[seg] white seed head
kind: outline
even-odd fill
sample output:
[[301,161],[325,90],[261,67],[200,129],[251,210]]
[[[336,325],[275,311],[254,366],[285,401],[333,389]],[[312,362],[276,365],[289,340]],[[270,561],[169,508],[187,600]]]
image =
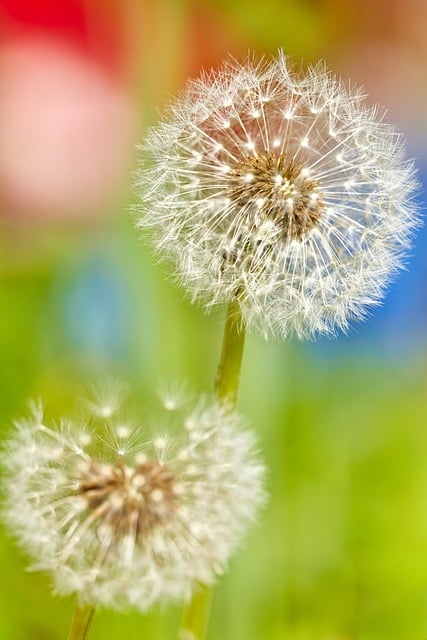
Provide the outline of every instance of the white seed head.
[[[406,160],[402,142],[394,128],[384,123],[378,109],[368,107],[361,92],[333,77],[322,64],[309,69],[305,75],[296,72],[281,51],[274,59],[258,62],[248,59],[245,64],[225,63],[222,69],[190,82],[183,97],[173,103],[163,121],[151,130],[142,149],[143,157],[134,188],[141,199],[138,227],[149,232],[159,253],[175,262],[177,278],[195,301],[200,301],[209,311],[214,305],[238,298],[246,324],[265,335],[309,337],[348,328],[350,319],[363,317],[368,306],[379,302],[392,275],[400,268],[418,217],[413,198],[417,186],[412,165]],[[269,221],[276,230],[269,235],[257,233]],[[195,153],[200,159],[196,167],[192,163]]]
[[[111,419],[107,426],[104,415],[88,415],[87,439],[81,422],[62,421],[59,428],[45,425],[39,405],[29,418],[18,423],[1,456],[5,471],[3,516],[11,531],[33,560],[33,568],[51,572],[57,592],[65,594],[76,592],[82,601],[116,608],[135,607],[145,610],[155,603],[188,599],[198,583],[212,583],[223,570],[264,500],[263,483],[264,469],[255,452],[255,439],[240,416],[225,407],[202,400],[190,410],[181,400],[182,409],[171,412],[163,408],[164,419],[173,431],[166,436],[150,437],[140,426],[136,427],[128,420],[125,434],[122,421]],[[125,436],[128,444],[123,449],[118,446]],[[195,426],[191,431],[184,426],[190,423]]]

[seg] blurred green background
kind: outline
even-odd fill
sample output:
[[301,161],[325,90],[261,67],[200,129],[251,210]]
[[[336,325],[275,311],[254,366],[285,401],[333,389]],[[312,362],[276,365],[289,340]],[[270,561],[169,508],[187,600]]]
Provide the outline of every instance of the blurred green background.
[[[130,380],[141,399],[156,392],[160,380],[187,380],[199,392],[211,390],[221,341],[223,312],[207,316],[186,301],[133,229],[129,176],[135,161],[135,145],[164,103],[201,69],[217,65],[228,53],[242,58],[249,50],[265,54],[283,47],[285,52],[308,63],[324,57],[335,72],[360,84],[388,109],[388,118],[406,133],[423,182],[426,169],[426,0],[389,1],[347,0],[183,1],[3,0],[0,6],[0,338],[0,426],[2,437],[25,410],[26,398],[42,396],[51,414],[66,414],[87,384],[105,373]],[[426,318],[426,233],[420,233],[406,272],[394,285],[383,309],[349,335],[311,345],[267,343],[251,335],[246,348],[239,405],[258,432],[269,471],[270,501],[262,517],[216,590],[209,640],[427,640],[427,529]],[[26,561],[1,529],[0,640],[51,640],[65,638],[74,602],[50,596],[49,577],[25,572]],[[180,612],[178,608],[145,616],[97,611],[89,638],[174,639]]]

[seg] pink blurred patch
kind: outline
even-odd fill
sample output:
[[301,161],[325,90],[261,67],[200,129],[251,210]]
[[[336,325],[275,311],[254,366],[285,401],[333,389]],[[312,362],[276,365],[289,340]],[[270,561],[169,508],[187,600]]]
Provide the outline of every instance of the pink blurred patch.
[[373,41],[364,43],[356,53],[352,50],[346,54],[341,54],[339,63],[346,72],[368,92],[370,103],[377,101],[380,106],[387,105],[387,121],[396,124],[404,130],[406,134],[412,141],[412,146],[425,146],[426,138],[426,113],[425,109],[426,91],[426,84],[420,81],[424,74],[425,56],[419,60],[408,48],[398,43],[378,42]]
[[99,66],[74,48],[53,39],[33,38],[12,39],[0,49],[0,81],[2,89],[0,99],[0,215],[24,219],[82,218],[98,215],[111,208],[111,203],[126,179],[132,153],[135,121],[129,91]]

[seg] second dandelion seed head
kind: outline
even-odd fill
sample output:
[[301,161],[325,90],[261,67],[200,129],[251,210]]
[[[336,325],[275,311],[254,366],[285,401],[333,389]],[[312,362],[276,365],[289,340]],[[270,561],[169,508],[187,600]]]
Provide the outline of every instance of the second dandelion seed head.
[[[80,421],[64,420],[57,426],[47,424],[39,407],[34,407],[30,419],[19,421],[1,457],[6,470],[4,484],[4,518],[22,546],[33,557],[33,568],[50,571],[59,593],[77,593],[81,601],[120,609],[132,606],[145,610],[155,603],[188,599],[199,583],[211,584],[223,570],[264,500],[263,481],[264,470],[255,451],[255,439],[240,416],[215,402],[199,401],[195,406],[181,396],[172,409],[169,395],[167,405],[155,422],[166,427],[163,432],[152,435],[148,426],[125,418],[117,391],[109,390],[85,405],[89,413]],[[110,409],[106,418],[105,406]]]
[[101,464],[91,461],[87,469],[81,471],[78,487],[78,493],[85,509],[91,512],[98,524],[95,528],[110,528],[113,540],[127,535],[133,536],[138,544],[143,545],[146,537],[156,526],[165,524],[178,506],[175,485],[175,478],[168,466],[157,461],[147,461],[138,464],[135,468],[129,467],[120,462],[113,465]]

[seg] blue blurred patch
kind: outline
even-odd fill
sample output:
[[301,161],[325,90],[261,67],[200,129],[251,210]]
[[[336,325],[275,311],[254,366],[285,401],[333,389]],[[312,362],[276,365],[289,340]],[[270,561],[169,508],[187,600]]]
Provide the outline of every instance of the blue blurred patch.
[[129,351],[132,300],[128,285],[116,265],[112,264],[110,256],[99,255],[88,258],[62,289],[62,294],[60,303],[67,340],[70,346],[90,356],[103,359],[122,359]]

